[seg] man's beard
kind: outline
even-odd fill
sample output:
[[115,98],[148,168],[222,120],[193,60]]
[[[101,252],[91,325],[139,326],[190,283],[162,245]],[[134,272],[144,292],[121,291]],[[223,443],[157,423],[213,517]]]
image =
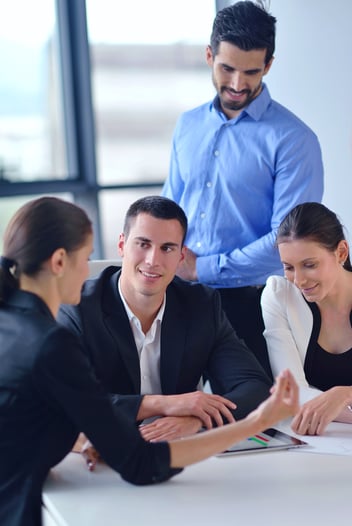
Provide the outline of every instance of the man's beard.
[[[233,111],[238,111],[246,107],[258,96],[260,92],[262,87],[262,83],[260,83],[253,91],[246,89],[239,92],[227,87],[223,86],[219,89],[217,89],[219,97],[221,102],[221,106],[226,109]],[[221,94],[227,91],[237,94],[245,94],[247,95],[243,101],[238,101],[226,100],[225,101]],[[218,87],[215,85],[216,89]]]

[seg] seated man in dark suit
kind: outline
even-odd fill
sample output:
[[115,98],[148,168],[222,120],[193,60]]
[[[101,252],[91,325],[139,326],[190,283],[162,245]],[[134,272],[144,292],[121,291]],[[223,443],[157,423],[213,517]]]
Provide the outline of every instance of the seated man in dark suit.
[[[137,423],[156,416],[163,417],[141,426],[141,432],[146,440],[164,440],[192,434],[204,427],[208,428],[244,417],[269,395],[271,382],[251,351],[239,340],[222,309],[219,293],[214,289],[184,281],[174,276],[178,265],[183,259],[185,251],[184,241],[187,229],[187,219],[183,211],[175,202],[160,196],[148,196],[132,204],[127,213],[123,232],[120,236],[118,246],[123,268],[108,267],[96,278],[85,283],[80,304],[75,307],[63,305],[57,320],[79,335],[97,376],[106,389],[114,395],[115,403],[124,408]],[[203,392],[198,386],[205,375],[209,381],[212,393]]]

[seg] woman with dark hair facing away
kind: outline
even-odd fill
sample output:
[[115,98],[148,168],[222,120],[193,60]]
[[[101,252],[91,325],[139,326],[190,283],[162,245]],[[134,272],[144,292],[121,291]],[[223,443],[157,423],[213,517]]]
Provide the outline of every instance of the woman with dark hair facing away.
[[79,303],[82,283],[88,277],[88,259],[92,249],[92,230],[90,221],[84,211],[73,204],[51,197],[44,197],[28,203],[20,208],[8,225],[5,233],[0,279],[0,522],[1,526],[37,526],[41,524],[41,494],[43,483],[50,468],[57,463],[71,450],[79,431],[83,431],[98,450],[104,460],[126,480],[135,484],[146,484],[164,481],[179,472],[181,468],[221,451],[231,444],[266,428],[297,411],[298,388],[288,370],[280,374],[269,398],[244,420],[187,439],[170,442],[151,443],[145,441],[134,424],[114,407],[113,402],[97,382],[75,336],[55,321],[60,303]]
[[274,374],[283,367],[289,367],[300,387],[301,398],[304,402],[292,423],[292,429],[299,434],[321,435],[331,421],[352,423],[352,272],[348,244],[341,223],[335,213],[320,203],[308,202],[295,206],[278,227],[277,244],[286,277],[275,276],[269,277],[261,300],[265,327],[264,335],[267,341],[270,363]]

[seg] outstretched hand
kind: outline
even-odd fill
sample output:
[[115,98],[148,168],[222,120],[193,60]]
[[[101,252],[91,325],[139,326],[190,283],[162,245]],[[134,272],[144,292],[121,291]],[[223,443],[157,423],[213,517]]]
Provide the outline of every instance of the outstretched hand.
[[294,415],[299,411],[299,391],[298,386],[292,374],[289,370],[283,370],[277,377],[275,383],[271,389],[271,396],[261,404],[259,406],[254,412],[263,422],[263,426],[269,428],[279,421]]

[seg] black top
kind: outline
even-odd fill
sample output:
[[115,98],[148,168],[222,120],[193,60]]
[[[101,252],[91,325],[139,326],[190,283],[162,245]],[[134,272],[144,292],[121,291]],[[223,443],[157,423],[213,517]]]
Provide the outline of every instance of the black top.
[[[321,317],[319,309],[316,303],[311,303],[307,302],[313,314],[313,328],[305,359],[304,368],[307,381],[310,385],[319,389],[325,391],[335,386],[341,385],[352,385],[352,349],[340,354],[335,354],[325,351],[318,343],[318,339],[321,326]],[[352,324],[352,312],[350,318]]]
[[83,431],[95,446],[107,463],[126,480],[136,484],[144,484],[162,481],[180,471],[170,469],[169,447],[167,443],[152,444],[144,441],[134,424],[111,402],[110,397],[97,382],[75,335],[57,324],[50,311],[40,298],[28,292],[16,291],[7,302],[0,305],[0,520],[1,526],[37,526],[41,524],[41,496],[42,486],[50,468],[61,460],[71,450],[79,431]]

